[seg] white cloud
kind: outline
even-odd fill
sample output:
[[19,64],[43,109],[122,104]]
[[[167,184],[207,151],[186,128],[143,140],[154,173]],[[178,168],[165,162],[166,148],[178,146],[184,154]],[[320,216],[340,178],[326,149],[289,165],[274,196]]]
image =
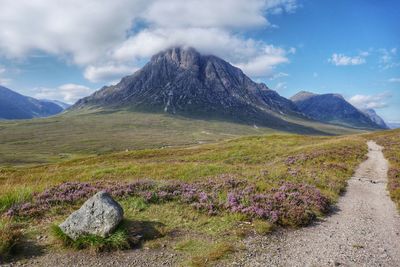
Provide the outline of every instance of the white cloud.
[[270,76],[277,65],[289,62],[287,56],[290,51],[252,39],[244,39],[239,36],[231,34],[222,29],[186,28],[180,28],[178,29],[167,29],[145,30],[127,40],[114,52],[113,57],[116,60],[121,61],[134,59],[139,60],[144,57],[148,57],[159,51],[175,45],[184,45],[194,47],[204,54],[213,54],[221,57],[227,60],[231,63],[243,69],[245,73],[253,77]]
[[366,61],[365,57],[369,55],[367,52],[361,52],[360,55],[351,57],[352,56],[346,56],[342,54],[339,54],[335,53],[327,60],[331,63],[337,66],[341,66],[356,65],[364,64],[367,62]]
[[280,90],[280,92],[285,90],[287,89],[287,85],[286,82],[279,82],[279,84],[278,82],[274,88],[274,90],[279,92]]
[[11,79],[0,77],[0,85],[5,86],[9,85],[11,81]]
[[375,109],[384,108],[388,106],[387,102],[385,101],[392,95],[388,92],[383,92],[383,93],[372,95],[355,95],[349,99],[350,103],[358,108],[363,109],[368,109],[370,108]]
[[177,27],[183,27],[188,28],[195,27],[216,28],[214,27],[225,28],[238,28],[259,26],[268,25],[269,23],[263,13],[266,8],[268,3],[277,2],[288,2],[286,1],[262,1],[258,0],[254,1],[210,0],[170,0],[166,1],[153,1],[143,15],[144,19],[152,24],[162,27],[174,28]]
[[216,54],[239,66],[243,66],[249,75],[269,75],[276,65],[288,62],[287,55],[295,53],[295,49],[291,48],[287,51],[279,47],[239,35],[243,28],[264,27],[272,27],[267,16],[284,12],[293,12],[297,7],[296,0],[181,0],[117,0],[113,1],[103,0],[71,0],[62,2],[51,0],[0,0],[1,11],[0,22],[0,40],[8,40],[0,43],[0,55],[11,57],[25,57],[33,53],[42,52],[60,57],[84,67],[85,77],[92,81],[100,81],[114,78],[118,75],[129,74],[128,70],[139,66],[153,54],[169,46],[178,45],[192,46],[204,52]]
[[84,77],[88,80],[94,82],[108,81],[118,79],[124,76],[132,74],[137,70],[137,69],[138,68],[121,65],[117,66],[116,65],[112,65],[96,66],[90,65],[85,69],[84,73]]
[[289,74],[282,72],[278,72],[280,73],[273,74],[270,78],[270,80],[273,80],[282,78],[290,76]]
[[393,48],[391,49],[379,49],[380,57],[379,64],[380,62],[380,68],[385,69],[387,69],[400,66],[400,62],[396,62],[397,48]]
[[6,69],[2,66],[0,64],[0,85],[6,86],[7,85],[11,82],[11,79],[6,78],[2,75],[6,72]]
[[77,0],[64,1],[40,0],[22,0],[18,1],[8,0],[0,0],[0,5],[2,9],[0,19],[0,39],[8,42],[0,42],[0,49],[3,54],[9,56],[21,57],[37,50],[52,54],[71,57],[74,63],[85,64],[101,58],[107,51],[125,39],[127,30],[131,27],[133,21],[140,12],[143,5],[144,0],[129,0],[107,1],[87,0],[83,1]]
[[55,88],[43,88],[43,87],[35,89],[36,93],[35,93],[34,97],[40,99],[59,100],[70,104],[74,103],[81,98],[90,95],[95,91],[85,86],[76,84],[65,84]]
[[246,62],[236,64],[239,68],[243,69],[245,73],[253,77],[263,77],[272,75],[275,67],[280,64],[289,62],[288,58],[286,57],[287,53],[284,49],[275,47],[271,45],[262,48],[262,52],[258,55],[250,59]]
[[396,83],[400,82],[400,78],[391,78],[387,81],[394,83]]

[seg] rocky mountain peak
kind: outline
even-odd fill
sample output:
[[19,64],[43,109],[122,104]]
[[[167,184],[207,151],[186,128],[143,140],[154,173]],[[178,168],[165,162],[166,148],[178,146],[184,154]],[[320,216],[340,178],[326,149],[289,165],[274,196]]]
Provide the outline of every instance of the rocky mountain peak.
[[159,53],[151,57],[151,62],[155,64],[160,63],[166,61],[169,63],[175,64],[179,67],[185,69],[193,69],[198,70],[200,67],[200,60],[201,56],[199,52],[197,52],[194,48],[190,47],[173,47]]

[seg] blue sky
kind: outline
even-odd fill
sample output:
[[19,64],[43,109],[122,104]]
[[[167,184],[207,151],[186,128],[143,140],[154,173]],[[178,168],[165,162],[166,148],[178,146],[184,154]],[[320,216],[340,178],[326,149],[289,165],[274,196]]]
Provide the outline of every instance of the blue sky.
[[0,0],[0,5],[4,7],[0,13],[0,73],[0,83],[20,93],[40,98],[55,99],[71,103],[105,85],[114,83],[143,66],[152,54],[173,45],[184,45],[193,46],[203,53],[211,53],[221,57],[241,68],[256,81],[264,82],[284,96],[289,97],[299,91],[304,90],[320,93],[339,93],[360,108],[373,107],[387,121],[400,122],[400,19],[399,15],[400,1],[376,0],[224,0],[218,1],[200,0],[120,0],[114,1],[88,0],[84,2],[76,0],[65,1],[63,6],[49,0],[15,1]]

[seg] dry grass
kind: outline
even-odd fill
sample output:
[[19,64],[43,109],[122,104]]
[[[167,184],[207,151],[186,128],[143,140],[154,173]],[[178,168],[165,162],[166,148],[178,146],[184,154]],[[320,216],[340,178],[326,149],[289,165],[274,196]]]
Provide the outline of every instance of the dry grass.
[[15,247],[20,241],[22,237],[22,232],[20,228],[16,223],[9,219],[3,219],[0,219],[0,264],[11,255]]

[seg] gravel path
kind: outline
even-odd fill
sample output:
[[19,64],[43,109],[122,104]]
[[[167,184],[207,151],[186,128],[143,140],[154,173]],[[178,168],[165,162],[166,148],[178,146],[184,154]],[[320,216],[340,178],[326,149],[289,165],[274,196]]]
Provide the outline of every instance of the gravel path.
[[108,253],[94,254],[96,253],[88,253],[88,251],[80,251],[58,252],[54,253],[48,252],[41,256],[23,260],[3,265],[0,265],[6,267],[28,266],[47,267],[86,267],[97,266],[106,267],[119,266],[136,267],[138,266],[143,267],[164,266],[162,267],[177,266],[181,262],[180,255],[173,251],[167,250],[168,249],[158,250],[134,249],[135,250],[120,251]]
[[400,266],[400,218],[394,204],[389,197],[386,188],[388,164],[382,153],[382,148],[370,140],[368,144],[369,150],[368,159],[360,165],[355,174],[349,181],[347,191],[344,196],[340,198],[337,212],[325,220],[310,227],[297,230],[278,233],[265,237],[256,237],[246,241],[248,252],[235,262],[240,266]]

